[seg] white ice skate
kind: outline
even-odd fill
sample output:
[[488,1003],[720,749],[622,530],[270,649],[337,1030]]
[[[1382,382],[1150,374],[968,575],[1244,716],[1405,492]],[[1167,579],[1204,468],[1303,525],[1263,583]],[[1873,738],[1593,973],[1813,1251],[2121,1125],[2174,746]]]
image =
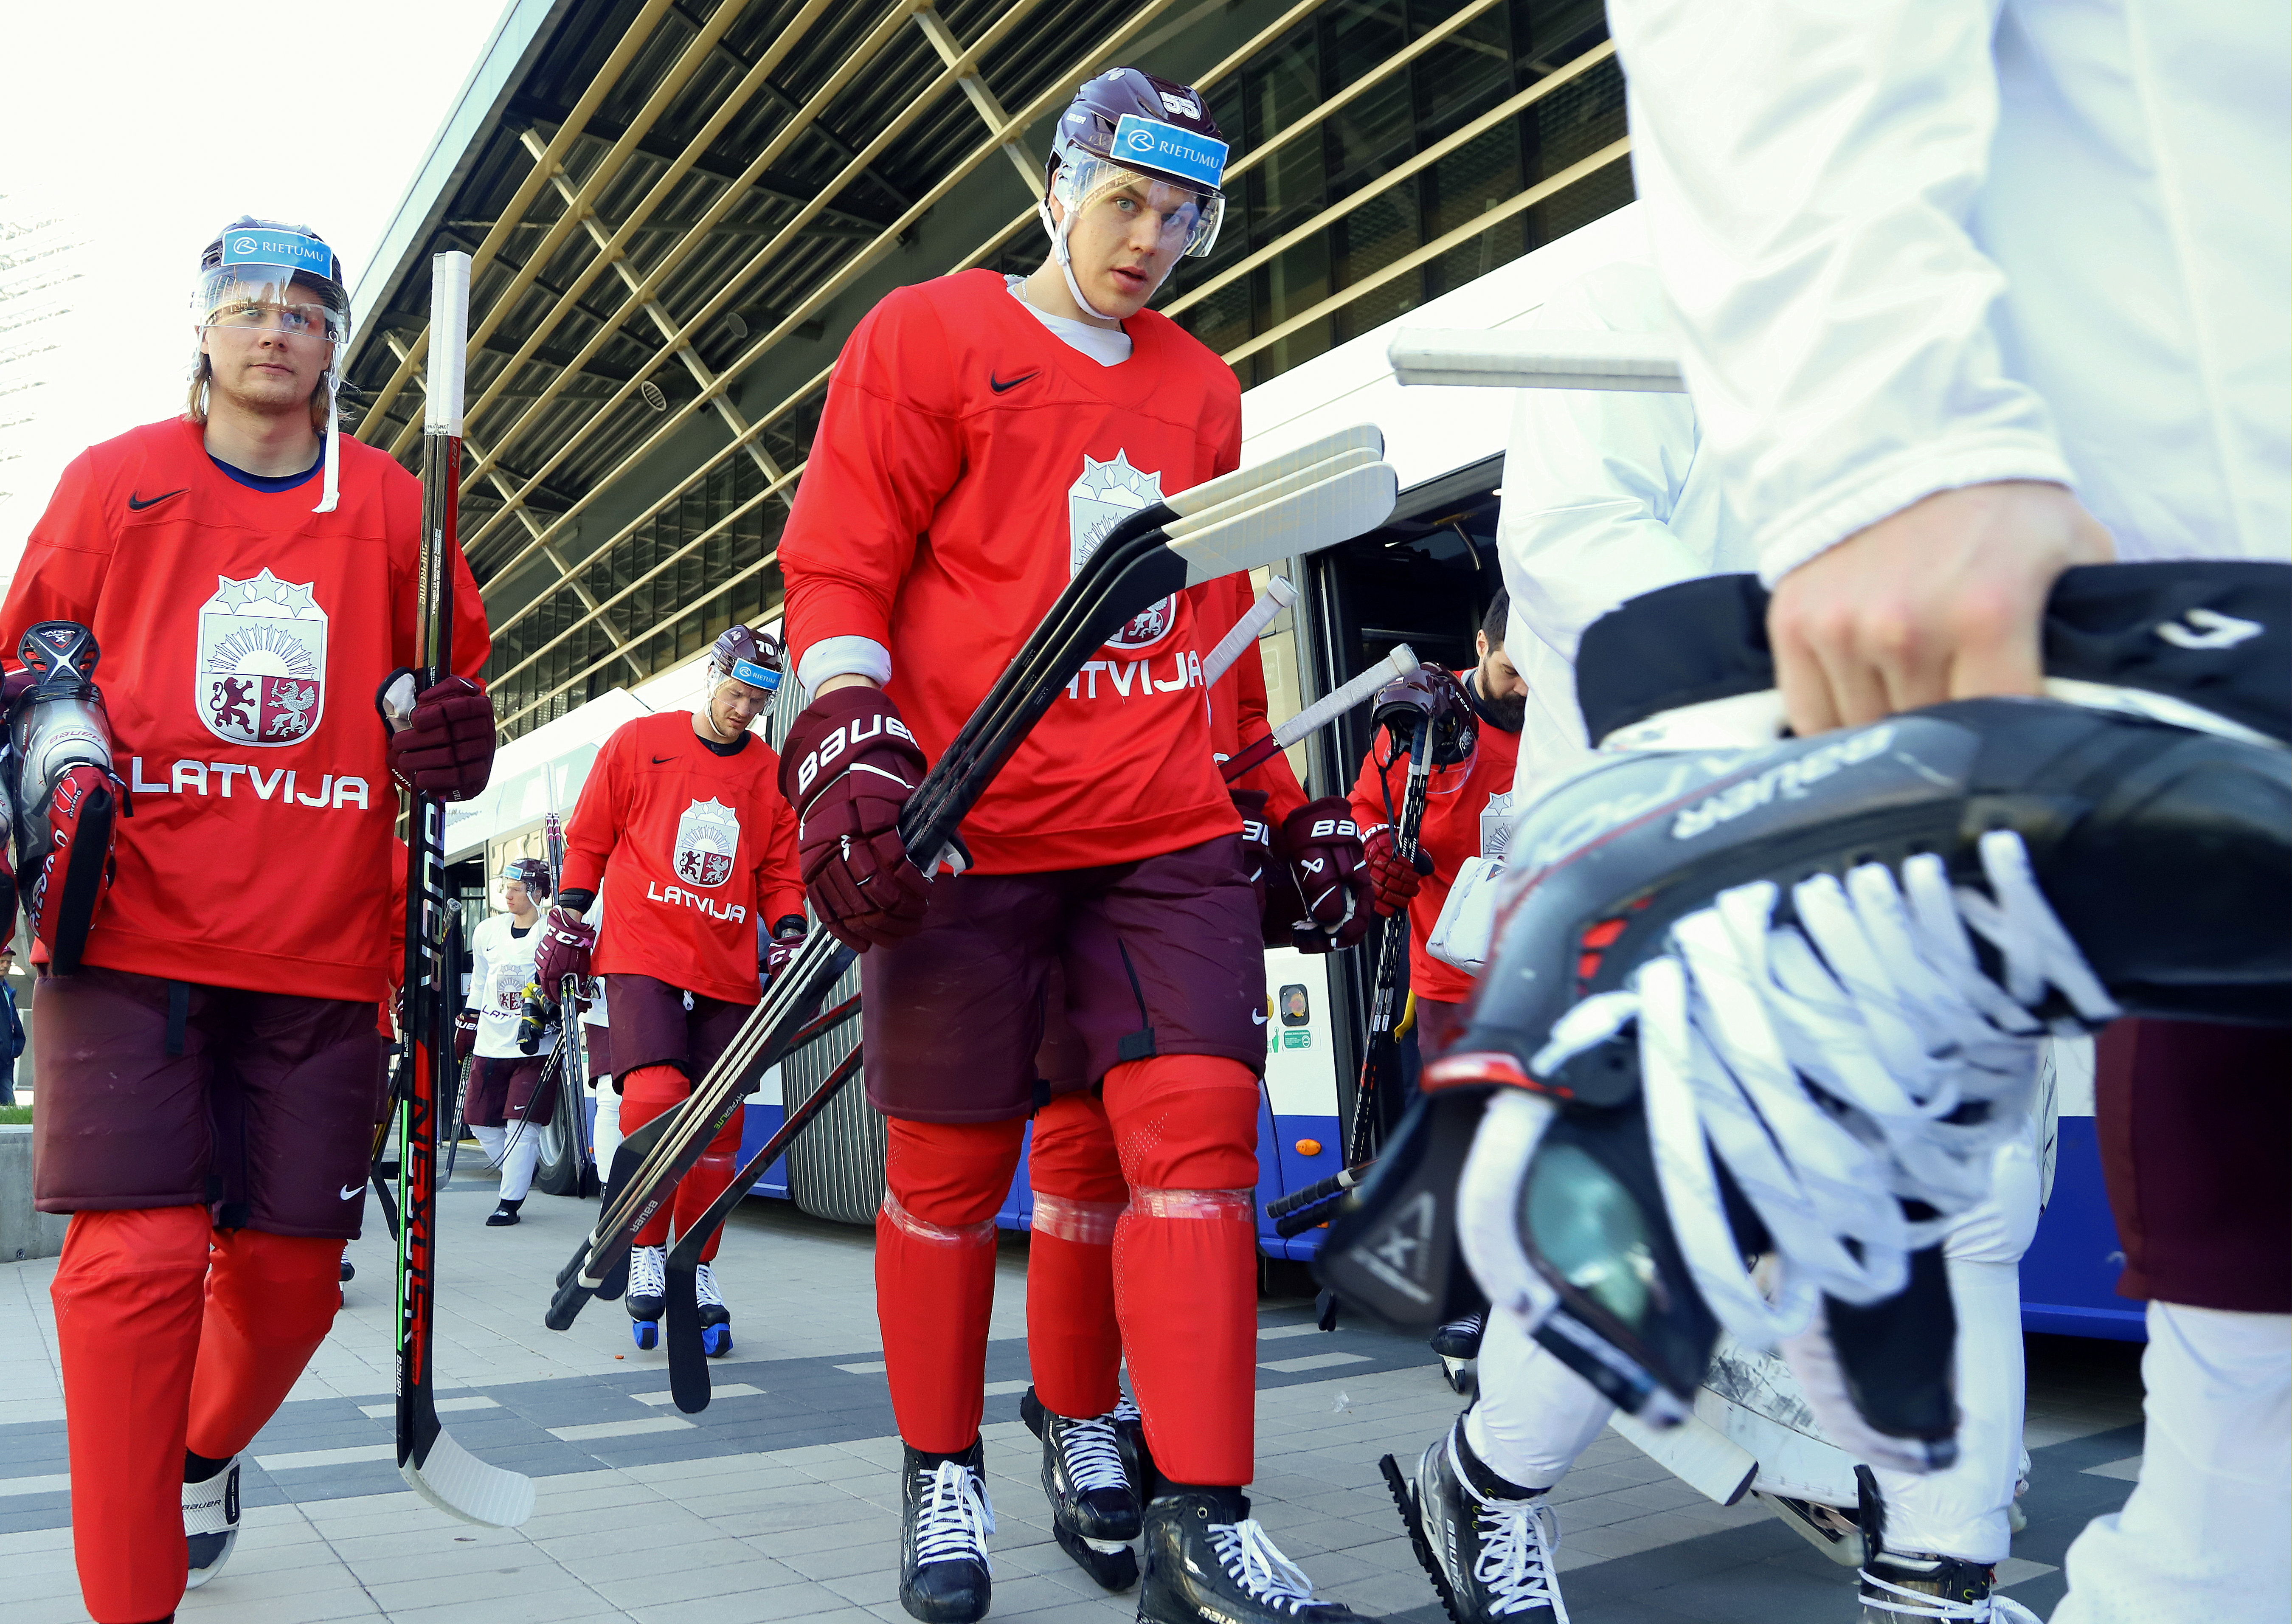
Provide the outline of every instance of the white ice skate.
[[238,1537],[240,1511],[240,1463],[235,1455],[222,1470],[200,1483],[183,1483],[182,1500],[189,1562],[186,1589],[197,1588],[214,1578],[230,1559]]

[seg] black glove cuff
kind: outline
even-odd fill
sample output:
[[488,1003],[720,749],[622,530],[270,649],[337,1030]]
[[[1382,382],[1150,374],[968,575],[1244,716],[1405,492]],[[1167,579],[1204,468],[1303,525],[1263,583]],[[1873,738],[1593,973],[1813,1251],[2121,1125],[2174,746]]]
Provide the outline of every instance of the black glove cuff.
[[774,940],[783,941],[801,940],[808,933],[808,923],[804,916],[792,914],[782,917],[772,925],[771,934]]
[[567,888],[560,891],[554,904],[577,915],[585,915],[594,903],[596,893],[591,890],[577,888]]

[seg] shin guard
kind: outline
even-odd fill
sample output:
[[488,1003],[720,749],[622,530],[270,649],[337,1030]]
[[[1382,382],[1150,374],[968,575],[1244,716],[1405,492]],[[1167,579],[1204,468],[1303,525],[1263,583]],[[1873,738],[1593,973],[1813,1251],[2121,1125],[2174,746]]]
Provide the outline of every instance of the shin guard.
[[75,1554],[85,1604],[98,1624],[124,1624],[167,1617],[183,1594],[187,1568],[181,1498],[187,1416],[201,1335],[202,1297],[210,1232],[204,1208],[181,1208],[75,1214],[52,1290],[66,1400]]
[[[681,1103],[690,1094],[690,1080],[682,1067],[663,1063],[635,1067],[624,1077],[619,1125],[625,1136]],[[658,1247],[666,1244],[675,1201],[672,1199],[662,1205],[631,1241],[634,1247]],[[739,1122],[739,1113],[734,1113],[733,1122]]]
[[888,1379],[901,1438],[912,1448],[937,1454],[959,1454],[976,1441],[983,1411],[985,1350],[993,1301],[996,1254],[995,1219],[1015,1169],[1023,1125],[1018,1120],[975,1125],[928,1124],[892,1119],[889,1125],[886,1193],[876,1220],[876,1285]]
[[210,1458],[226,1458],[246,1448],[282,1403],[331,1327],[341,1301],[339,1239],[283,1236],[244,1229],[214,1234],[197,1368],[190,1394],[188,1448]]
[[1104,1415],[1118,1402],[1122,1347],[1114,1300],[1113,1248],[1117,1222],[1127,1207],[1128,1194],[1102,1104],[1088,1092],[1058,1096],[1036,1114],[1029,1158],[1032,1200],[1027,1306],[1029,1356],[1037,1397],[1055,1415],[1077,1418]]

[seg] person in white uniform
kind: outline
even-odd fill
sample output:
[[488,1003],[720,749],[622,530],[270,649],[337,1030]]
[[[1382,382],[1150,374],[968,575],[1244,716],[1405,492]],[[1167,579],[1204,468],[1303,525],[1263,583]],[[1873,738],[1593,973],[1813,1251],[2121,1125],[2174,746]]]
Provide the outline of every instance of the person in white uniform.
[[[1608,14],[1628,79],[1634,175],[1708,458],[1774,592],[1769,623],[1787,715],[1802,735],[1953,698],[2038,691],[2038,624],[2046,594],[2064,568],[2112,560],[2286,559],[2292,529],[2292,327],[2285,290],[2292,282],[2292,14],[2280,4],[2167,4],[2161,0],[1868,0],[1852,6],[1612,0]],[[2096,1519],[2070,1547],[2056,1624],[2282,1623],[2292,1586],[2292,1295],[2282,1233],[2222,1238],[2257,1259],[2235,1301],[2152,1271],[2144,1369],[2148,1431],[2140,1480],[2121,1512]],[[2205,1191],[2203,1135],[2191,1132],[2177,1179],[2143,1166],[2142,1190]],[[2248,1091],[2281,1091],[2281,1071],[2250,1064]],[[2244,1131],[2221,1116],[2215,1143]]]
[[[1591,758],[1573,679],[1578,641],[1586,626],[1628,599],[1698,576],[1755,570],[1747,531],[1729,509],[1712,463],[1699,456],[1699,423],[1691,401],[1680,394],[1529,390],[1518,392],[1506,459],[1497,548],[1513,608],[1508,645],[1520,653],[1530,695],[1516,796],[1522,805]],[[1944,1246],[1960,1330],[1957,1377],[1962,1418],[1958,1464],[1927,1478],[1878,1467],[1887,1548],[1862,1571],[1864,1594],[1892,1609],[1865,1615],[1883,1624],[1899,1616],[1989,1620],[1994,1564],[2008,1555],[2010,1511],[2022,1465],[2023,1377],[2017,1271],[2039,1216],[2034,1132],[2001,1159],[1997,1194],[1957,1225]],[[1615,1407],[1531,1338],[1510,1314],[1493,1314],[1480,1353],[1478,1401],[1418,1470],[1419,1503],[1430,1518],[1475,1522],[1434,1550],[1511,1549],[1535,1577],[1513,1584],[1514,1599],[1548,1590],[1550,1600],[1507,1609],[1504,1585],[1445,1575],[1464,1607],[1527,1624],[1566,1617],[1552,1562],[1557,1519],[1535,1508],[1602,1430]],[[1545,329],[1650,332],[1665,328],[1662,288],[1648,265],[1624,260],[1601,267],[1554,292],[1530,323]],[[1526,1539],[1504,1537],[1513,1522],[1529,1530]]]
[[511,860],[496,877],[494,899],[497,909],[471,932],[472,966],[469,1003],[461,1018],[457,1047],[474,1054],[464,1116],[489,1163],[502,1171],[498,1205],[485,1223],[496,1228],[514,1224],[532,1184],[553,1094],[538,1089],[546,1056],[521,1053],[516,1038],[525,990],[534,980],[541,905],[552,893],[547,866],[541,859],[528,857]]

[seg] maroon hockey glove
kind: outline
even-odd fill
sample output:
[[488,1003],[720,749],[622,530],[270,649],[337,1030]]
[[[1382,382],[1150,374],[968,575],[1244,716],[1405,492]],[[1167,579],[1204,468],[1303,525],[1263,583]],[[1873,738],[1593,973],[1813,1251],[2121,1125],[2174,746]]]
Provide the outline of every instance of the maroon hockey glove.
[[453,675],[413,694],[414,673],[402,669],[386,679],[375,702],[390,731],[388,759],[392,776],[408,789],[449,801],[465,800],[481,792],[488,780],[496,747],[496,720],[490,701],[479,683]]
[[1433,873],[1432,859],[1420,845],[1412,862],[1401,856],[1391,825],[1380,825],[1363,835],[1362,845],[1375,890],[1375,913],[1388,917],[1406,908],[1417,893],[1424,879]]
[[125,787],[114,774],[85,761],[69,768],[57,777],[48,809],[49,843],[25,901],[37,958],[60,975],[77,972],[86,935],[117,875],[115,822],[125,804]]
[[812,910],[835,938],[858,951],[904,939],[920,928],[928,898],[926,881],[907,852],[896,829],[900,812],[925,774],[925,758],[888,697],[874,688],[852,685],[821,696],[796,718],[783,748],[779,771],[781,792],[799,813],[799,863]]
[[789,915],[784,917],[774,924],[760,968],[767,983],[775,979],[787,963],[793,959],[804,945],[808,932],[807,921],[801,916]]
[[1295,945],[1302,951],[1320,952],[1353,946],[1365,936],[1374,917],[1374,891],[1352,808],[1344,797],[1324,796],[1291,812],[1280,828],[1280,850],[1303,908],[1302,926],[1295,933]]
[[561,906],[552,909],[545,924],[542,938],[536,949],[536,983],[553,991],[562,987],[563,978],[569,975],[585,979],[590,974],[592,954],[597,933],[577,913]]
[[[1272,862],[1271,828],[1264,818],[1269,792],[1238,788],[1231,791],[1232,802],[1242,820],[1243,869],[1254,890],[1260,917],[1264,915],[1268,899],[1268,870]],[[1286,924],[1282,941],[1287,942]]]
[[480,1017],[476,1012],[465,1010],[456,1017],[454,1038],[454,1052],[457,1061],[468,1059],[473,1051],[478,1034]]

